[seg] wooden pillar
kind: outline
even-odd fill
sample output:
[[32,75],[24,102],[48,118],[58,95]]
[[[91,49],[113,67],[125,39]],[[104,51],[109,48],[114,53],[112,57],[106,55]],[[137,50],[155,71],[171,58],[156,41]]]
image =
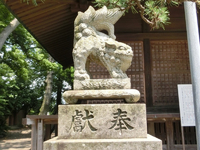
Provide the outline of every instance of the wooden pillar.
[[46,124],[45,127],[45,134],[44,141],[49,140],[51,137],[51,124]]
[[[36,150],[37,148],[37,120],[35,120],[37,119],[33,120],[31,124],[32,128],[31,135],[31,150]],[[27,124],[29,124],[28,122]]]
[[154,122],[148,122],[147,124],[147,128],[148,134],[153,135],[151,136],[155,136],[155,133]]
[[168,119],[167,121],[166,119],[166,127],[167,141],[167,150],[174,150],[174,138],[173,131],[174,133],[173,128],[173,123],[172,119]]
[[184,6],[186,23],[186,27],[188,43],[189,55],[190,65],[192,84],[193,93],[194,105],[195,118],[196,130],[197,149],[198,150],[200,150],[200,107],[200,69],[199,71],[200,65],[200,50],[199,35],[199,31],[197,15],[196,4],[195,2],[191,2],[187,1],[188,2],[184,2]]
[[146,103],[147,107],[149,107],[153,106],[152,92],[151,71],[151,60],[150,45],[150,41],[149,39],[145,39],[143,40],[144,50],[144,67],[145,79],[145,83]]
[[58,136],[58,125],[56,123],[55,128],[55,136]]
[[38,126],[37,139],[37,150],[43,150],[43,119],[39,119],[38,122]]

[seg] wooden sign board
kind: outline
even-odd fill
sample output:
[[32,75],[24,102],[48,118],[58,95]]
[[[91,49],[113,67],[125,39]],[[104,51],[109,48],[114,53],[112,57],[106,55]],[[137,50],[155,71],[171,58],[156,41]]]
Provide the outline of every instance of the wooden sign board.
[[179,104],[180,112],[181,122],[181,126],[195,126],[195,121],[194,106],[193,99],[192,84],[178,84],[178,90]]

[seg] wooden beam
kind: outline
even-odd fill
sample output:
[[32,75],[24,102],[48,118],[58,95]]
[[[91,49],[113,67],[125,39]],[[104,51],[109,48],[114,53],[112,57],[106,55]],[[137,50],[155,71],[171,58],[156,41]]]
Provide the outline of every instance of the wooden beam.
[[[30,18],[24,17],[26,18],[22,17],[21,20],[23,20],[23,23],[27,24],[31,24],[33,26],[34,24],[38,24],[42,22],[40,21],[44,22],[48,21],[50,22],[54,22],[55,24],[54,20],[55,22],[58,18],[56,17],[61,17],[65,15],[66,16],[70,16],[66,18],[63,19],[71,19],[71,13],[71,11],[69,15],[69,11],[64,7],[62,8],[61,8],[58,10],[51,11],[47,13],[36,16],[37,17],[34,17],[38,19],[36,21],[33,17],[32,19],[30,14]],[[49,19],[49,16],[51,16],[51,19]],[[75,18],[75,14],[74,16],[72,16],[74,18]]]
[[147,114],[147,118],[150,119],[164,119],[173,118],[177,118],[178,119],[179,118],[180,120],[180,114],[178,113],[159,113],[155,114]]
[[16,15],[20,18],[25,17],[29,18],[27,17],[35,17],[42,14],[52,11],[56,9],[60,9],[59,8],[64,6],[60,5],[53,6],[53,4],[49,5],[45,5],[47,6],[44,5],[43,7],[36,7],[28,11],[23,12],[23,13],[18,14]]
[[170,33],[116,33],[117,40],[120,41],[130,41],[130,39],[134,41],[134,40],[139,41],[137,40],[141,40],[143,41],[144,39],[155,40],[187,40],[186,32],[174,32]]
[[147,128],[148,134],[153,135],[151,136],[155,136],[155,131],[154,122],[148,122],[147,124]]
[[[197,145],[195,144],[188,144],[186,145],[185,146],[186,150],[196,150],[197,149]],[[182,145],[174,145],[174,148],[177,150],[182,150]]]
[[[73,23],[68,24],[70,23],[65,24],[67,23],[60,24],[54,23],[56,24],[51,23],[49,24],[43,23],[45,24],[39,24],[35,26],[31,27],[32,26],[29,26],[29,30],[34,31],[34,34],[39,34],[37,33],[41,34],[39,33],[46,31],[47,33],[47,31],[51,32],[46,34],[52,34],[52,33],[56,31],[54,30],[60,30],[60,28],[64,28],[64,30],[69,30],[71,29],[70,33],[71,32],[73,32],[74,27]],[[39,26],[40,25],[42,26]]]
[[[73,42],[73,31],[69,31],[69,30],[64,29],[63,28],[62,33],[58,30],[58,32],[56,32],[60,34],[55,34],[49,33],[50,34],[46,33],[41,35],[38,33],[33,35],[36,35],[38,39],[39,37],[40,41],[41,39],[43,43],[45,43],[49,41],[51,42],[53,41],[57,41],[61,42],[63,40],[64,43],[68,43],[69,41],[72,42],[71,45]],[[54,43],[55,46],[55,44],[59,45],[56,43]],[[71,28],[70,28],[70,29],[74,30]]]
[[[38,4],[51,3],[56,4],[54,3],[63,4],[67,4],[76,3],[76,0],[45,0],[43,3],[41,0],[37,0],[37,4],[40,5]],[[16,3],[26,4],[27,6],[27,3],[26,2],[22,3],[21,2],[20,0],[3,0],[4,2],[9,4],[12,3]],[[32,6],[32,1],[31,4]]]
[[26,118],[35,119],[50,119],[48,118],[53,119],[57,119],[58,117],[58,115],[27,115]]
[[[37,35],[37,38],[41,40],[42,42],[40,43],[46,43],[54,41],[54,42],[59,41],[60,43],[62,39],[65,39],[65,43],[68,43],[69,42],[68,39],[68,37],[65,36],[67,35],[70,36],[70,39],[72,40],[69,40],[72,41],[71,45],[73,43],[73,39],[71,36],[74,34],[73,33],[72,31],[71,33],[72,35],[65,33],[66,34],[58,35],[59,34],[52,36],[41,36]],[[47,45],[46,47],[48,47]],[[55,43],[54,44],[55,46]]]

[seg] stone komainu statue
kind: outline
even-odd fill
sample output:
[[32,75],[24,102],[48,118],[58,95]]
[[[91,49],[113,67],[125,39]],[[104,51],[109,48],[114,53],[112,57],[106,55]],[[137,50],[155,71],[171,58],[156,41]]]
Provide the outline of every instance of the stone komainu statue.
[[[76,80],[81,80],[90,79],[89,73],[87,68],[88,62],[92,60],[101,65],[105,66],[109,72],[112,78],[127,78],[125,71],[130,67],[133,55],[131,47],[123,43],[115,41],[116,38],[114,34],[114,24],[117,22],[124,12],[119,10],[118,8],[113,9],[109,9],[105,6],[97,11],[91,6],[83,13],[79,12],[75,20],[74,25],[74,46],[73,53],[74,65],[75,71],[74,76]],[[99,31],[106,30],[108,33],[108,35],[101,32]]]

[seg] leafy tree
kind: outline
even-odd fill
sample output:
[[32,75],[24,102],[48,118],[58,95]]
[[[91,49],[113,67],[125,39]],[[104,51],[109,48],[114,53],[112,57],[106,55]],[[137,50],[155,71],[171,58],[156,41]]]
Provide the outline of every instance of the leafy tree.
[[6,108],[7,104],[8,106],[8,100],[5,100],[1,95],[0,98],[0,139],[1,137],[6,135],[6,131],[8,128],[6,125],[6,115],[7,117],[10,113],[11,112],[7,109]]
[[55,93],[56,96],[52,97],[52,104],[50,108],[51,113],[53,114],[57,114],[58,110],[58,105],[62,104],[62,94],[64,91],[74,88],[72,87],[74,76],[74,69],[73,67],[69,67],[65,69],[63,69],[62,65],[59,64],[57,70],[54,71],[53,84],[53,88],[52,92]]
[[[45,86],[45,79],[48,73],[52,71],[58,73],[65,74],[65,71],[59,63],[48,61],[49,55],[30,34],[23,26],[19,24],[16,28],[11,31],[6,30],[14,18],[6,8],[0,2],[0,36],[4,41],[2,46],[0,50],[0,135],[5,135],[6,128],[6,118],[10,115],[11,111],[16,113],[20,110],[24,110],[27,114],[38,114],[43,100]],[[55,100],[52,106],[50,102],[51,109],[56,107]],[[55,74],[55,79],[57,78],[57,74]],[[58,89],[53,89],[54,92]]]
[[8,34],[5,29],[10,25],[10,23],[14,18],[6,8],[0,2],[0,35],[6,35],[6,39],[2,36],[5,41],[0,51],[0,116],[0,122],[1,130],[0,135],[4,135],[7,128],[5,124],[6,122],[6,118],[10,115],[11,111],[16,113],[20,110],[24,110],[28,114],[38,114],[42,103],[44,98],[45,88],[46,86],[45,79],[50,71],[52,74],[52,87],[53,97],[51,93],[49,95],[50,99],[48,104],[50,107],[49,111],[48,108],[45,112],[50,111],[54,115],[57,111],[57,104],[61,104],[61,94],[64,88],[63,83],[67,81],[67,82],[72,83],[73,78],[72,74],[73,68],[68,69],[64,69],[61,65],[55,62],[48,60],[50,56],[20,23],[13,31]]

